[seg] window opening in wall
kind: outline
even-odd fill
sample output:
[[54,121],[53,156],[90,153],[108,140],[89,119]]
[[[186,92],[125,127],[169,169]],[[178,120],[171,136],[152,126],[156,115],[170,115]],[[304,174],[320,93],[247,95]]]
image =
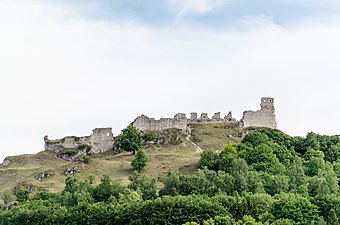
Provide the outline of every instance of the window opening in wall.
[[108,138],[110,135],[108,132],[107,134]]

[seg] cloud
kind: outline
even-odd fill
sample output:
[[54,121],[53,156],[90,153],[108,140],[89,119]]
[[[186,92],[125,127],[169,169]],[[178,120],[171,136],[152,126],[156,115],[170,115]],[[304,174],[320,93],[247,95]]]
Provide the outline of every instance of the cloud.
[[204,14],[213,10],[218,7],[223,5],[227,3],[229,1],[223,0],[169,0],[170,4],[178,10],[178,15],[182,16],[187,13],[193,13]]
[[94,20],[84,16],[79,5],[56,4],[52,1],[1,1],[0,6],[0,85],[1,112],[0,123],[0,157],[43,150],[43,136],[47,134],[52,138],[59,138],[68,135],[89,135],[92,128],[113,126],[115,135],[141,113],[154,117],[170,117],[179,111],[188,113],[192,111],[213,113],[219,111],[225,114],[231,109],[239,120],[244,109],[258,109],[260,96],[272,96],[276,98],[278,127],[292,135],[302,135],[311,130],[322,133],[340,133],[339,124],[335,119],[340,109],[338,105],[340,68],[338,64],[340,49],[338,42],[340,38],[340,18],[336,16],[303,22],[288,26],[280,26],[265,18],[252,17],[244,20],[244,29],[225,30],[208,28],[204,26],[177,25],[156,27],[133,21]]

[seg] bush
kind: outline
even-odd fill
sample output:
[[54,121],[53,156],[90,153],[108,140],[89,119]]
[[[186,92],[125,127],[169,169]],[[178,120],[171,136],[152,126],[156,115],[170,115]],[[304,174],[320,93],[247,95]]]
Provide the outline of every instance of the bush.
[[148,141],[152,141],[156,140],[157,136],[157,135],[156,131],[145,131],[143,134],[143,140],[147,142]]
[[201,167],[201,168],[206,167],[209,169],[211,169],[216,170],[218,167],[219,154],[214,151],[210,150],[207,150],[201,153],[201,157],[199,163]]
[[86,144],[81,144],[77,146],[77,150],[81,150],[79,151],[85,150],[87,154],[88,153],[89,153],[91,149],[91,146]]
[[134,171],[141,172],[143,170],[147,163],[148,159],[144,152],[145,151],[139,150],[137,153],[137,154],[133,160],[132,159],[131,166],[132,166]]
[[89,164],[91,161],[91,157],[87,155],[83,156],[83,161],[85,164]]

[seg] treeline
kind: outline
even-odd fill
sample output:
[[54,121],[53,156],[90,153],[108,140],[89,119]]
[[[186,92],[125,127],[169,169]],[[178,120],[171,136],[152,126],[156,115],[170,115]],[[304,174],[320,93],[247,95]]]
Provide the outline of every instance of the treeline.
[[[277,130],[260,129],[245,136],[240,145],[228,145],[221,151],[209,150],[202,153],[200,163],[202,168],[193,175],[184,175],[177,171],[173,171],[159,180],[145,176],[135,172],[129,178],[131,182],[127,187],[107,176],[103,177],[98,185],[93,185],[91,176],[85,180],[75,177],[67,177],[64,190],[58,193],[38,193],[33,196],[28,196],[28,192],[19,192],[19,203],[8,210],[0,211],[0,224],[153,224],[220,225],[224,224],[249,225],[271,224],[278,225],[305,225],[309,224],[322,225],[339,225],[340,205],[339,185],[340,169],[340,136],[325,136],[309,133],[306,138],[296,137],[291,137]],[[162,187],[158,192],[156,188],[160,182]]]

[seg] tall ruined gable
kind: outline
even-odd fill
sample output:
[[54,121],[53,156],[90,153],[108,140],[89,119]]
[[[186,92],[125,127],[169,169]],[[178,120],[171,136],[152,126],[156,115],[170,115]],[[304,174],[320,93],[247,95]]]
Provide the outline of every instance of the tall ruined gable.
[[267,97],[263,97],[262,99],[261,97],[261,109],[256,111],[246,111],[243,113],[243,117],[241,121],[241,125],[244,127],[265,127],[275,129],[277,128],[275,113],[274,102],[274,98]]

